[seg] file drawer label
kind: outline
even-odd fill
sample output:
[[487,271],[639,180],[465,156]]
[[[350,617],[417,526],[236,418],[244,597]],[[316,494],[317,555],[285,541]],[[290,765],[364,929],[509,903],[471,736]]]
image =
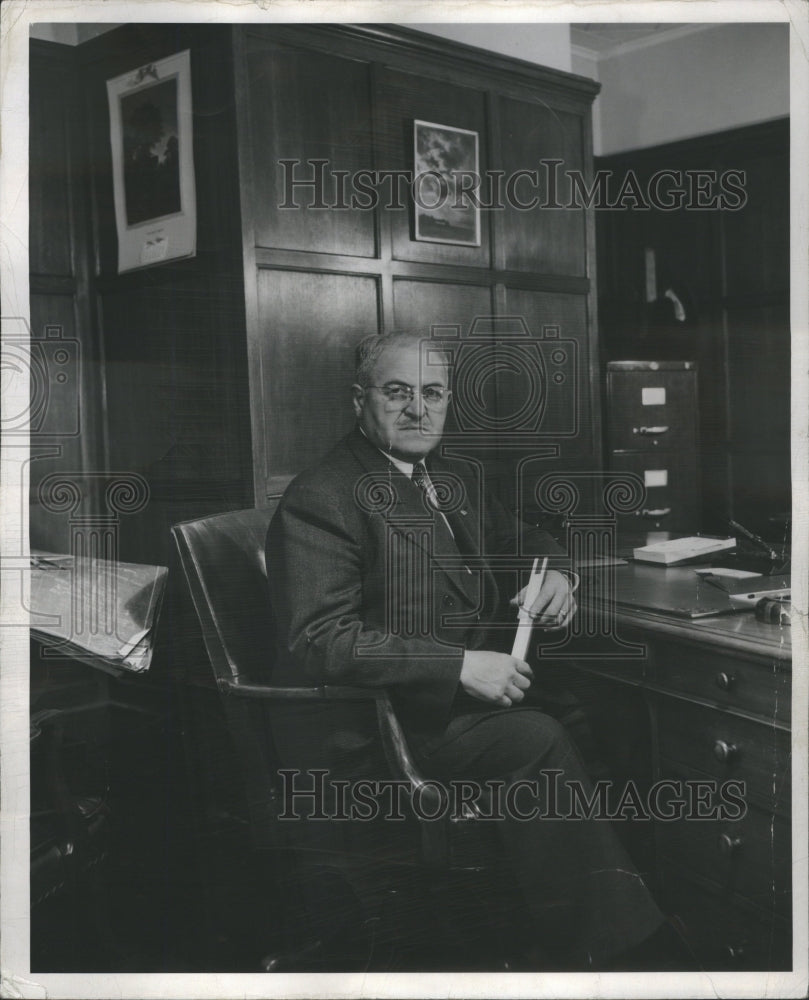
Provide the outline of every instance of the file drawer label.
[[665,387],[642,387],[641,393],[642,397],[642,405],[646,406],[661,405],[665,405],[666,401],[666,391]]

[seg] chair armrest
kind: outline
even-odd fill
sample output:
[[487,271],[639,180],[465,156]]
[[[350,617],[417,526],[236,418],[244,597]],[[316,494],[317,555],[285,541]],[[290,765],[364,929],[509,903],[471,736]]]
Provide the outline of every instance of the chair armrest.
[[[395,713],[386,689],[341,686],[290,687],[255,684],[218,677],[217,684],[222,693],[243,698],[283,701],[373,701],[376,705],[378,727],[386,760],[395,778],[402,778],[408,782],[411,794],[418,794],[425,811],[430,815],[442,815],[446,818],[447,811],[446,792],[440,784],[426,779],[419,771],[414,761],[403,730]],[[429,821],[419,818],[422,838],[422,854],[427,864],[435,869],[447,869],[449,861],[448,822]]]
[[420,788],[420,794],[435,797],[437,806],[439,792],[435,784],[426,780],[420,773],[412,757],[404,732],[394,711],[387,690],[382,688],[365,688],[345,686],[332,686],[296,687],[256,684],[227,679],[218,679],[217,684],[222,693],[244,698],[283,701],[375,701],[377,710],[377,718],[386,758],[396,777],[402,777],[409,781],[413,789]]
[[[257,684],[228,679],[218,679],[217,684],[222,693],[253,699],[284,701],[375,701],[377,708],[377,717],[386,757],[389,765],[398,777],[405,777],[413,787],[425,786],[425,780],[418,771],[413,760],[403,731],[394,711],[386,689],[337,686],[292,687]],[[433,788],[429,784],[427,793]]]
[[217,678],[217,686],[220,692],[246,698],[285,701],[326,701],[345,700],[362,701],[388,699],[385,689],[378,689],[342,686],[328,686],[296,687],[256,684],[233,679]]

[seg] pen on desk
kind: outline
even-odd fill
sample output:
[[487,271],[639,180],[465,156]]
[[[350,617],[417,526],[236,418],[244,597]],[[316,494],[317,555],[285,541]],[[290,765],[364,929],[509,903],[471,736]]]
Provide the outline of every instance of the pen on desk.
[[770,545],[759,536],[749,530],[735,520],[729,519],[728,523],[731,527],[767,553],[771,560],[778,561],[780,557],[772,548]]
[[50,558],[32,555],[30,558],[30,565],[35,568],[50,570],[66,570],[71,569],[72,557],[62,557]]
[[548,557],[544,557],[539,571],[537,574],[538,556],[533,563],[531,576],[525,591],[524,597],[518,612],[518,624],[512,650],[512,656],[518,659],[524,660],[527,654],[533,623],[533,618],[528,610],[541,589],[545,578],[548,562]]

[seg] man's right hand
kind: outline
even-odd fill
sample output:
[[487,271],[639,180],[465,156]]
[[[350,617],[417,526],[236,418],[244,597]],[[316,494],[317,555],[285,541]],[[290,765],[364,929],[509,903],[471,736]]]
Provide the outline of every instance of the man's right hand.
[[530,687],[533,674],[527,663],[510,655],[491,651],[465,651],[460,677],[460,682],[466,692],[477,699],[508,707],[523,700],[525,691]]

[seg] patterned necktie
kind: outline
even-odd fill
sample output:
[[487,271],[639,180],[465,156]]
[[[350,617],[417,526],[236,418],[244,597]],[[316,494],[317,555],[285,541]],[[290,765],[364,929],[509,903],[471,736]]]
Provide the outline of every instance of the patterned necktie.
[[419,461],[413,465],[412,482],[421,490],[430,506],[435,510],[439,509],[438,499],[435,488],[430,479],[425,465],[423,461]]
[[429,507],[440,514],[442,522],[453,539],[455,539],[455,534],[445,514],[440,508],[440,502],[435,486],[432,482],[423,461],[420,461],[414,464],[411,480],[423,493]]

